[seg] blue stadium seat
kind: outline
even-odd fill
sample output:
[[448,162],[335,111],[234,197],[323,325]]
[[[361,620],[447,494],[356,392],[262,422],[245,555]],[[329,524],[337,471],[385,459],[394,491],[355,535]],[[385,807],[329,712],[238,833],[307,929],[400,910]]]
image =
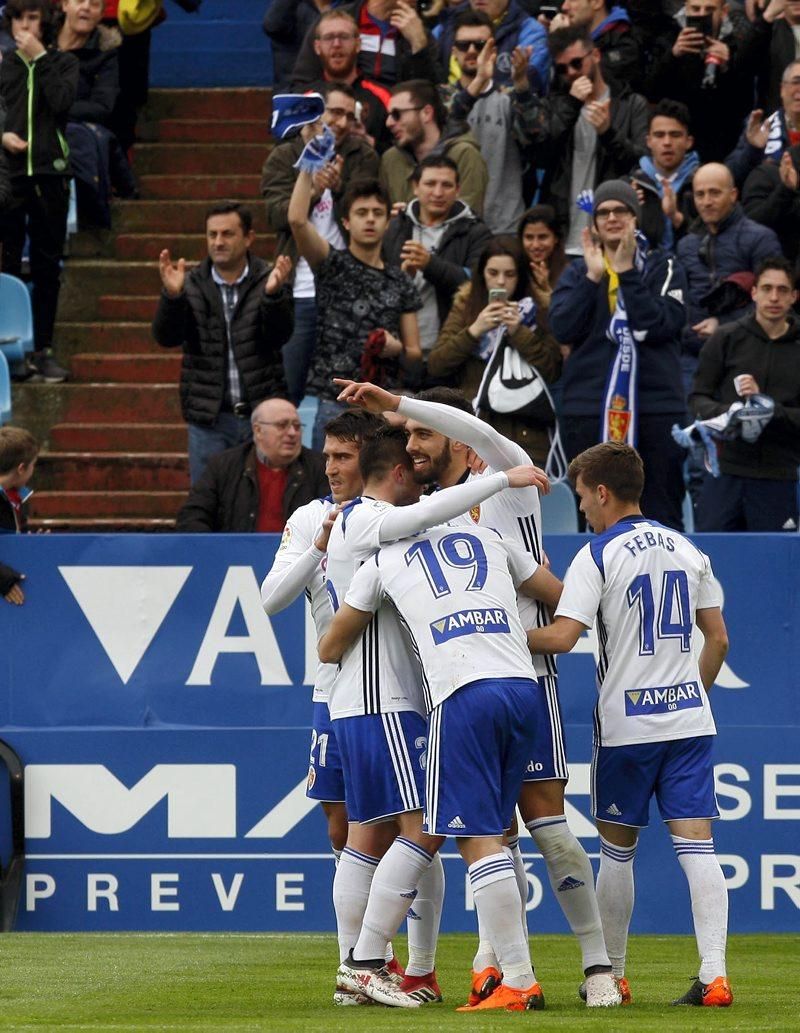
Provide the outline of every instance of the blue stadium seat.
[[23,363],[25,352],[33,352],[33,325],[30,295],[26,286],[22,281],[7,274],[0,273],[0,347],[12,366]]
[[6,356],[2,350],[0,350],[0,426],[10,421],[12,413],[10,381],[10,375],[8,363]]
[[569,486],[564,482],[553,484],[550,494],[541,497],[543,531],[547,534],[569,534],[578,533],[578,518],[575,498]]
[[312,434],[315,420],[319,404],[318,398],[311,396],[307,396],[303,398],[298,407],[299,418],[303,424],[302,443],[307,448],[311,447]]

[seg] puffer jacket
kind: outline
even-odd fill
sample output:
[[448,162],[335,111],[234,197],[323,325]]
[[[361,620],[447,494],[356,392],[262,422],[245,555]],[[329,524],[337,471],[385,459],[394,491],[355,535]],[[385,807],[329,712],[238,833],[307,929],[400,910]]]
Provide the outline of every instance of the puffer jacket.
[[[226,382],[227,333],[220,291],[211,274],[211,260],[207,258],[187,274],[184,291],[174,299],[162,292],[152,328],[154,338],[162,347],[183,347],[183,360],[180,382],[181,407],[185,421],[202,426],[213,425],[223,405]],[[270,268],[262,259],[249,255],[249,274],[239,288],[239,299],[231,321],[232,346],[241,378],[244,400],[252,407],[268,397],[287,397],[281,352],[293,329],[293,307],[290,291],[286,284],[276,295],[265,295],[264,287]]]

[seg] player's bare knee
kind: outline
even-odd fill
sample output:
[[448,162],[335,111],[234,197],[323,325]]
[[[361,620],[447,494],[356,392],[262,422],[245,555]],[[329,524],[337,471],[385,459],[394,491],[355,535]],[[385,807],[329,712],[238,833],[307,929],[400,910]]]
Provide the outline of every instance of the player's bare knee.
[[522,787],[519,800],[519,808],[522,818],[525,823],[547,817],[563,815],[564,809],[565,781],[558,779],[525,782]]
[[328,826],[328,834],[333,850],[341,851],[347,843],[349,830],[346,810],[343,803],[323,803],[323,809],[326,815]]

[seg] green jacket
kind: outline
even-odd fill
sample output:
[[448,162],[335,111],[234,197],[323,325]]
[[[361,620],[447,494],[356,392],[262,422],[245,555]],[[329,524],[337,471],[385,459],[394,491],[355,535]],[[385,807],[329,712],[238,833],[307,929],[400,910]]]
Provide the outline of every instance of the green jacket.
[[[431,153],[444,155],[454,161],[459,170],[460,190],[459,198],[477,214],[481,216],[488,180],[488,170],[477,141],[470,131],[441,139]],[[382,154],[380,174],[382,184],[389,194],[391,204],[410,201],[414,196],[411,177],[416,164],[415,156],[407,149],[394,146]]]
[[[288,216],[289,203],[298,174],[294,166],[304,147],[302,139],[299,134],[293,138],[274,147],[263,166],[260,188],[264,197],[269,228],[277,234],[276,253],[289,255],[296,266],[297,250],[289,225]],[[358,136],[347,136],[337,151],[344,161],[339,190],[334,192],[334,215],[341,230],[341,214],[339,207],[344,190],[354,179],[377,178],[379,170],[379,158],[373,148]]]

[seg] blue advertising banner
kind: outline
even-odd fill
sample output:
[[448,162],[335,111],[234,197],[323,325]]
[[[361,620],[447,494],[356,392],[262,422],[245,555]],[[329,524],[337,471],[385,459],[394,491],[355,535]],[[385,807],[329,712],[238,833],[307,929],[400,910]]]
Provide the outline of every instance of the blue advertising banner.
[[[278,536],[7,536],[3,536],[3,561],[27,573],[23,607],[2,606],[3,647],[0,656],[0,733],[25,763],[26,863],[17,928],[28,930],[333,930],[330,891],[333,863],[322,814],[305,796],[315,651],[313,628],[303,599],[272,620],[261,610],[259,586],[277,548]],[[796,931],[800,926],[800,644],[798,640],[800,536],[702,536],[723,590],[732,647],[712,695],[719,732],[716,750],[717,791],[723,819],[715,825],[715,841],[731,892],[731,931]],[[589,632],[572,655],[560,659],[560,680],[571,772],[567,793],[569,822],[593,858],[599,843],[589,818],[589,773],[596,642]],[[689,901],[682,875],[655,809],[639,849],[634,932],[689,932]],[[530,879],[530,928],[543,932],[564,932],[563,918],[548,885],[543,863],[529,839],[522,844]],[[451,846],[444,853],[448,886],[442,927],[449,931],[474,929],[474,914],[462,863]],[[567,535],[545,541],[554,571],[561,574],[584,539]],[[10,839],[6,788],[0,781],[0,853],[7,859]]]

